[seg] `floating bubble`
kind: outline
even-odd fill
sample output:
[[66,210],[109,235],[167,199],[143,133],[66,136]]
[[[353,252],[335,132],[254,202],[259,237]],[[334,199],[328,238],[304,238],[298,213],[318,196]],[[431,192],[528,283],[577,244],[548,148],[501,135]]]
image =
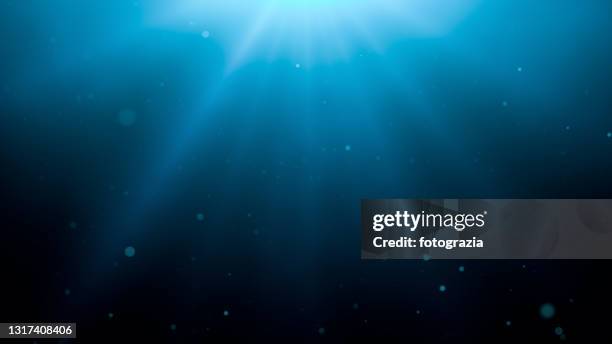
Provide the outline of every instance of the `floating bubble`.
[[122,109],[118,114],[118,120],[119,124],[125,127],[129,127],[133,125],[134,124],[136,120],[136,116],[135,112],[129,109]]
[[555,308],[552,304],[548,303],[544,304],[540,307],[540,314],[542,318],[547,319],[554,317],[555,313]]
[[133,257],[135,254],[135,248],[133,246],[129,246],[124,249],[124,253],[126,257]]

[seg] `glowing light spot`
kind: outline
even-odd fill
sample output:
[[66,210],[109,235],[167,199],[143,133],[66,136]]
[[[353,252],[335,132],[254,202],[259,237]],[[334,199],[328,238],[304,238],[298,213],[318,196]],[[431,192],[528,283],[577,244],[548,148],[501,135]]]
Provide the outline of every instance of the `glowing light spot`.
[[171,323],[170,328],[172,331],[176,331],[177,326],[175,325],[177,324],[172,324]]
[[612,132],[608,132],[607,135],[608,138],[612,138]]
[[345,151],[351,151],[352,147],[350,145],[346,145],[345,147]]
[[458,267],[459,272],[464,272],[465,271],[465,267],[463,266],[459,266],[459,269]]
[[432,259],[431,255],[427,254],[424,254],[423,256],[423,260],[426,261],[428,261]]
[[136,251],[135,252],[135,248],[133,246],[129,246],[125,248],[124,251],[125,256],[130,258],[134,256]]
[[353,304],[353,309],[355,310],[359,309],[359,305],[356,303]]
[[559,327],[556,327],[554,331],[556,335],[560,336],[563,335],[563,331],[564,332],[562,328],[558,326]]
[[325,328],[322,327],[318,329],[318,333],[321,335],[324,335],[326,331]]
[[204,219],[204,214],[202,213],[198,213],[196,216],[197,221],[203,221]]
[[556,310],[555,312],[555,307],[551,304],[549,303],[545,303],[547,304],[543,304],[540,308],[540,314],[542,318],[547,319],[554,317]]
[[439,287],[439,291],[441,292],[445,292],[447,289],[448,288],[444,285],[440,285]]
[[295,68],[298,69],[302,68],[301,67],[301,66],[298,62],[296,65],[295,63]]
[[223,313],[224,316],[227,317],[229,316],[229,311],[228,310],[224,310]]
[[506,321],[506,326],[509,326],[507,327],[511,326],[511,321],[507,320],[509,321]]
[[224,32],[218,38],[220,44],[226,48],[230,61],[228,68],[230,72],[252,60],[264,57],[272,59],[295,61],[308,56],[310,64],[339,60],[347,60],[354,56],[365,56],[372,52],[383,52],[398,40],[407,37],[438,37],[452,31],[478,4],[478,0],[456,0],[445,2],[443,7],[434,1],[420,0],[359,0],[282,0],[260,1],[196,0],[177,0],[146,5],[144,14],[153,25],[180,31],[187,30],[191,31],[201,23],[207,23],[206,31],[196,30],[203,38],[211,37],[212,32]]
[[111,312],[108,313],[108,318],[110,319],[114,318],[114,314]]
[[136,120],[136,116],[135,112],[129,109],[123,109],[118,113],[117,118],[119,124],[125,127],[129,127],[133,125],[134,124]]
[[67,296],[71,295],[71,290],[67,288],[64,290],[64,294]]

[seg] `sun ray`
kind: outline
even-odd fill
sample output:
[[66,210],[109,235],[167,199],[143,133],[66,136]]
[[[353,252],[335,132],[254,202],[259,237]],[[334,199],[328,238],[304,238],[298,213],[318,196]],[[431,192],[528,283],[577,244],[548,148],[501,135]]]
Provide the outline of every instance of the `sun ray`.
[[[310,64],[349,59],[352,54],[365,48],[381,54],[394,40],[409,37],[436,36],[448,31],[472,10],[480,0],[360,0],[356,1],[340,0],[290,1],[284,0],[251,1],[219,0],[198,1],[194,0],[176,0],[162,9],[149,7],[149,21],[151,25],[165,27],[171,30],[192,31],[199,34],[204,27],[211,32],[214,39],[219,41],[229,53],[228,73],[253,60],[269,56],[273,44],[276,55],[271,58],[294,60],[298,59]],[[270,37],[278,33],[279,40],[273,43]]]
[[275,8],[271,6],[266,6],[261,9],[247,29],[244,31],[241,39],[230,54],[230,58],[224,75],[227,75],[231,73],[242,64],[252,51],[259,40],[264,38],[263,36],[268,26],[268,22],[273,15],[275,10]]

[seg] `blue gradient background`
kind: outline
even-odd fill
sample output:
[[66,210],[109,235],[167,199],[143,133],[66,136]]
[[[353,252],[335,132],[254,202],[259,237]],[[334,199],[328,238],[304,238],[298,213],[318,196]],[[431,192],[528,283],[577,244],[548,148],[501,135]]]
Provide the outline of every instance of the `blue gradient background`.
[[[261,21],[261,35],[244,45],[253,27],[239,22],[257,21],[257,12],[232,8],[217,1],[200,1],[201,12],[173,12],[173,3],[158,1],[0,1],[0,202],[3,264],[11,280],[3,286],[11,297],[0,313],[4,321],[76,321],[85,340],[124,336],[190,343],[208,337],[300,337],[304,342],[379,335],[414,339],[525,338],[559,341],[553,329],[561,325],[569,339],[587,338],[602,320],[596,310],[608,304],[604,291],[610,285],[597,276],[607,263],[545,262],[469,262],[461,274],[457,269],[461,262],[360,262],[359,204],[361,198],[578,197],[611,197],[612,147],[612,2],[602,1],[469,1],[452,20],[434,10],[410,13],[410,1],[386,1],[406,5],[389,20],[372,3],[372,19],[366,6],[343,1],[322,19],[328,3],[273,4],[274,14]],[[537,309],[548,301],[556,306],[555,319],[541,319]],[[363,23],[354,27],[330,14],[340,13]],[[133,258],[123,254],[126,247],[136,248]],[[316,33],[303,29],[306,24],[317,26]]]

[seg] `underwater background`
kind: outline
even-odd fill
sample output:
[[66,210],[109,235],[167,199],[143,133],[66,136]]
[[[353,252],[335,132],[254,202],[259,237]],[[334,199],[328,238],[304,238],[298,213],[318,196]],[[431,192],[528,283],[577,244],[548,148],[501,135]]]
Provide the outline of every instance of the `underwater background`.
[[0,0],[0,216],[3,302],[0,308],[1,321],[77,322],[78,337],[84,342],[126,339],[168,342],[191,342],[229,338],[292,338],[300,343],[381,336],[417,342],[496,338],[501,342],[525,339],[553,342],[609,337],[610,282],[605,261],[361,261],[360,199],[371,198],[609,198],[612,193],[612,1],[460,0],[248,1]]

